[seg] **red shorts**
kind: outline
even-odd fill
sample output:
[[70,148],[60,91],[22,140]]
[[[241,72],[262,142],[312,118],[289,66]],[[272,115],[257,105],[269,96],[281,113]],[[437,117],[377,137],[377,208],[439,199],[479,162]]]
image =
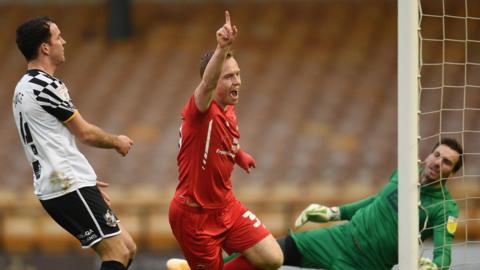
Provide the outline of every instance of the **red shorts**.
[[246,208],[236,199],[229,203],[226,207],[219,209],[205,209],[188,206],[179,199],[174,198],[170,204],[169,213],[169,220],[171,228],[192,270],[205,269],[212,270],[223,269],[222,247],[229,254],[235,252],[241,253],[245,250],[253,246],[270,234],[263,224],[257,219],[255,215]]

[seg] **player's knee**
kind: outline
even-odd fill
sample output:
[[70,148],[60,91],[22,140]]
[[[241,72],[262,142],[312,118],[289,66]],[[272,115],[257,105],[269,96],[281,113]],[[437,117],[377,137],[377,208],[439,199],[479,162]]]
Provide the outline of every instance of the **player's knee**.
[[137,246],[136,244],[132,238],[128,233],[123,233],[121,234],[121,238],[122,246],[123,246],[127,249],[128,253],[128,258],[134,258],[137,252]]
[[131,251],[127,248],[126,247],[124,248],[119,249],[117,254],[115,255],[123,262],[128,262],[130,260],[131,256]]
[[264,258],[263,259],[261,263],[260,268],[264,270],[272,270],[280,268],[282,266],[284,258],[282,253],[281,250],[276,251],[272,252],[269,255]]
[[131,241],[131,242],[127,244],[127,247],[129,251],[129,258],[133,258],[136,255],[137,251],[137,244],[136,246],[135,242]]
[[284,260],[284,256],[282,251],[280,247],[277,245],[276,244],[274,249],[272,249],[269,262],[269,269],[276,269],[280,268],[283,264]]
[[126,244],[121,242],[116,242],[118,243],[117,245],[113,247],[113,246],[104,252],[100,254],[103,262],[104,261],[113,260],[121,262],[124,264],[128,263],[128,261],[132,258],[131,253],[132,255],[132,250],[129,249]]
[[121,240],[129,252],[129,258],[133,258],[136,255],[137,251],[137,246],[135,242],[131,236],[121,224],[120,227],[122,230],[123,231],[121,235],[120,234]]
[[276,253],[274,257],[271,260],[269,264],[269,269],[277,269],[281,267],[283,263],[284,259],[282,252],[281,251],[277,253]]

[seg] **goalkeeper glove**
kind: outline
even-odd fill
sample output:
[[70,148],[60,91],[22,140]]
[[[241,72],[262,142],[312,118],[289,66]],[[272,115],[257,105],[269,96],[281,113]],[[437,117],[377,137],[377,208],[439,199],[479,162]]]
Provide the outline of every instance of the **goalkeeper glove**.
[[428,258],[424,258],[423,256],[420,260],[419,265],[419,270],[438,270],[438,268],[435,263],[434,263]]
[[306,208],[305,208],[297,218],[295,222],[295,227],[297,228],[302,226],[309,221],[321,223],[331,221],[335,221],[340,220],[340,211],[338,207],[329,207],[318,204],[311,204]]
[[255,168],[256,166],[256,162],[253,157],[244,151],[243,150],[239,150],[235,156],[235,162],[248,173],[250,173],[251,168]]

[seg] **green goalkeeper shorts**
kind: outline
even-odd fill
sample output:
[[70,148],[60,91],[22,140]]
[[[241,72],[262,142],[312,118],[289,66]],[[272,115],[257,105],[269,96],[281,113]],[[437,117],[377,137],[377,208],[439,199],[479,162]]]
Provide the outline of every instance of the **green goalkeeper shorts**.
[[351,270],[366,269],[370,270],[379,269],[388,269],[373,262],[363,255],[363,252],[358,245],[356,245],[350,230],[346,224],[334,225],[330,227],[313,230],[298,233],[290,232],[291,237],[293,238],[302,256],[301,267],[310,268],[322,268],[332,270]]

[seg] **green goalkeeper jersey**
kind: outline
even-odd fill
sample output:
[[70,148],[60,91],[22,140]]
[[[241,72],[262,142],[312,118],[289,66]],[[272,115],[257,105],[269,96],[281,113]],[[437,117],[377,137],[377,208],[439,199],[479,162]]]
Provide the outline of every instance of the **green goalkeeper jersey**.
[[[389,269],[398,263],[398,174],[396,170],[391,175],[389,183],[376,195],[354,203],[344,205],[340,207],[341,215],[343,220],[351,220],[345,225],[351,230],[356,246],[363,251],[367,256],[371,256],[370,261],[375,261]],[[426,229],[421,232],[422,241],[433,236],[434,242],[434,263],[441,269],[448,269],[451,262],[451,246],[456,228],[459,210],[456,203],[445,186],[441,187],[426,186],[421,188],[420,194],[421,206],[419,210],[420,231],[427,221]]]

